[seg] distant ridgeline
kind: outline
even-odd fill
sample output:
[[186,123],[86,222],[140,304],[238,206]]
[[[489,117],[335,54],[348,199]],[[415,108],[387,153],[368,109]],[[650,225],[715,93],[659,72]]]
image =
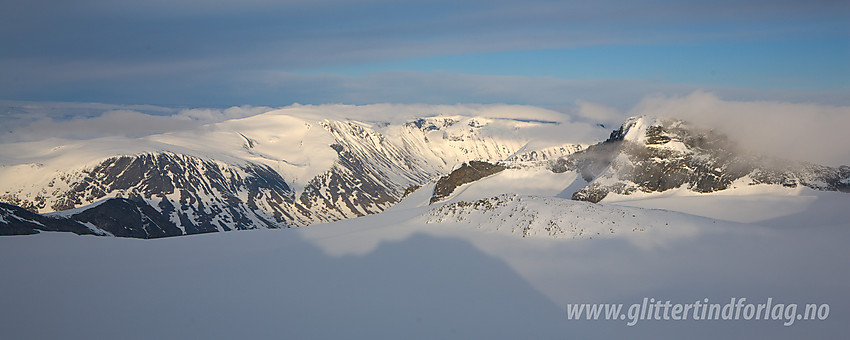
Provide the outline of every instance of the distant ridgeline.
[[[637,192],[658,192],[683,187],[696,192],[715,192],[736,185],[766,184],[850,192],[850,166],[834,167],[779,160],[746,153],[720,134],[679,121],[640,117],[631,118],[603,142],[591,146],[566,143],[529,149],[533,128],[558,124],[553,122],[456,116],[420,118],[401,124],[322,120],[310,121],[273,112],[188,133],[150,137],[110,146],[109,152],[93,156],[59,150],[43,162],[1,167],[0,216],[0,235],[25,235],[47,230],[120,237],[152,238],[235,230],[303,226],[380,213],[430,181],[436,181],[430,201],[437,209],[460,187],[508,169],[543,168],[558,174],[578,174],[588,184],[572,193],[572,199],[597,203],[611,193],[627,195]],[[54,159],[89,159],[70,166]]]

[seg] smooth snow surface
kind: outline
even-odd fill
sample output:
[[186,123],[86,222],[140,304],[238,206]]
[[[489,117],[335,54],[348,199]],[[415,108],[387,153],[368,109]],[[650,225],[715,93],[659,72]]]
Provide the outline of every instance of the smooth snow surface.
[[712,193],[698,193],[681,188],[658,193],[637,193],[630,195],[609,194],[601,203],[605,203],[632,207],[664,209],[729,221],[760,224],[771,227],[804,227],[822,224],[838,225],[847,224],[850,219],[850,195],[844,193],[819,191],[804,187],[788,188],[776,185],[755,185],[737,187]]
[[[237,338],[433,338],[552,339],[575,338],[772,339],[833,338],[848,331],[842,306],[850,304],[846,287],[850,274],[846,269],[846,245],[850,240],[850,224],[831,225],[843,212],[833,210],[830,217],[809,206],[797,214],[814,222],[804,228],[778,228],[713,220],[674,212],[578,202],[551,197],[519,195],[527,206],[549,204],[551,209],[536,209],[550,218],[566,217],[571,206],[594,207],[566,220],[587,228],[613,221],[625,226],[614,234],[590,238],[563,238],[486,230],[488,224],[455,219],[449,214],[440,224],[427,221],[452,202],[428,206],[433,183],[413,193],[396,206],[378,215],[295,229],[221,233],[154,240],[85,237],[56,233],[0,238],[0,270],[6,274],[0,285],[6,293],[0,314],[2,338]],[[769,298],[787,303],[829,303],[833,310],[826,321],[799,321],[787,328],[779,321],[642,321],[632,328],[619,321],[569,321],[565,315],[566,303],[603,302],[638,303],[645,297],[688,303],[705,298],[720,302],[735,296],[757,301]],[[507,217],[503,210],[495,209],[472,218]],[[524,217],[515,214],[512,225],[519,225]],[[647,224],[642,231],[627,228]],[[472,194],[474,184],[463,193]],[[827,195],[820,199],[841,200]]]
[[[56,233],[0,238],[0,268],[5,274],[0,286],[4,290],[1,338],[138,338],[269,338],[467,339],[472,338],[505,339],[624,338],[717,339],[769,338],[773,339],[832,338],[847,331],[846,314],[841,307],[848,304],[845,246],[850,239],[848,226],[782,230],[701,219],[678,238],[665,238],[662,245],[642,246],[639,233],[624,233],[623,237],[584,239],[523,238],[512,233],[484,233],[461,222],[426,224],[419,217],[430,209],[412,204],[407,208],[340,222],[297,229],[221,233],[147,241],[143,240],[78,236]],[[565,303],[600,302],[639,303],[644,296],[687,303],[707,297],[717,302],[734,297],[831,304],[832,312],[826,321],[799,321],[789,328],[776,321],[675,322],[644,321],[631,328],[620,321],[567,321]],[[683,220],[679,214],[654,211],[655,215],[674,214],[671,220]],[[668,231],[674,234],[683,225],[671,224]]]

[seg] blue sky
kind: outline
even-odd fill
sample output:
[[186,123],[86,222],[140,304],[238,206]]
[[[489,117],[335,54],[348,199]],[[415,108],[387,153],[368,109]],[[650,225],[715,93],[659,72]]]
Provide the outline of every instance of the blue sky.
[[609,45],[566,49],[517,51],[444,55],[370,63],[301,69],[296,71],[305,74],[321,74],[326,73],[359,76],[395,70],[407,70],[425,72],[450,72],[512,76],[551,77],[574,79],[612,79],[625,78],[721,86],[734,84],[759,88],[804,88],[822,90],[848,86],[848,44],[840,39],[799,39],[797,40],[737,41],[708,42],[700,44]]
[[266,105],[277,106],[295,103],[344,103],[361,104],[382,102],[448,104],[461,102],[526,104],[556,107],[587,100],[626,108],[649,94],[682,95],[701,89],[735,100],[776,100],[850,106],[850,5],[845,1],[591,1],[426,1],[342,0],[248,1],[153,0],[149,1],[97,0],[64,1],[38,0],[0,2],[0,100],[92,102],[192,106]]

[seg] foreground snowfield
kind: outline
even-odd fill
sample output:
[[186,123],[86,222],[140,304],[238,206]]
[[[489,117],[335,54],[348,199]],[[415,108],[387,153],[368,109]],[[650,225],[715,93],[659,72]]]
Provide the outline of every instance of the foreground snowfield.
[[[638,338],[768,338],[772,339],[839,338],[850,329],[846,323],[850,301],[846,246],[850,240],[850,214],[843,207],[850,206],[847,194],[806,192],[772,194],[773,201],[750,197],[750,207],[759,211],[758,224],[744,224],[669,211],[638,209],[647,215],[674,223],[592,238],[556,238],[480,228],[463,220],[428,224],[427,186],[381,214],[304,228],[220,233],[153,240],[87,237],[56,233],[0,238],[0,262],[2,298],[0,338],[58,338],[69,339],[116,338],[142,339],[159,338],[359,338],[382,339],[414,338],[491,339]],[[746,297],[749,302],[762,303],[769,297],[783,303],[828,303],[831,308],[828,320],[798,321],[788,328],[779,321],[642,321],[630,328],[622,321],[567,321],[566,303],[640,303],[644,297],[687,303],[704,298],[723,304],[733,297]],[[697,197],[701,215],[720,215],[734,195],[714,195]],[[472,186],[444,204],[488,194],[486,185]],[[596,217],[633,208],[605,202],[594,206]],[[549,195],[564,188],[524,192],[527,200],[560,200]],[[662,206],[664,197],[627,203]],[[577,223],[598,224],[594,216],[577,216]],[[495,177],[481,182],[506,183]],[[807,221],[807,225],[791,226],[793,221]],[[591,204],[564,200],[560,204]]]

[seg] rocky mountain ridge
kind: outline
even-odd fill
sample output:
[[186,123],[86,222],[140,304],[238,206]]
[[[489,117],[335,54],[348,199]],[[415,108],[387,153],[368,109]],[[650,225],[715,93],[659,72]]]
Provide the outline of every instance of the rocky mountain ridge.
[[[516,136],[524,128],[548,123],[460,116],[419,118],[398,124],[324,120],[313,123],[288,117],[270,116],[259,122],[246,121],[208,128],[213,132],[183,136],[154,136],[157,142],[183,143],[171,149],[185,151],[197,138],[209,149],[232,147],[228,154],[216,158],[209,152],[177,152],[158,146],[159,150],[112,156],[79,168],[51,171],[41,164],[23,165],[4,173],[35,173],[31,182],[2,181],[7,189],[0,194],[0,201],[7,203],[0,210],[0,228],[7,234],[26,234],[40,231],[67,231],[84,234],[150,238],[235,230],[304,226],[382,212],[428,182],[435,182],[429,203],[436,205],[452,196],[456,188],[479,181],[507,169],[546,168],[554,174],[576,173],[583,181],[563,195],[579,201],[599,202],[610,194],[629,195],[637,192],[654,193],[682,187],[698,193],[716,192],[734,185],[767,184],[850,192],[850,167],[831,167],[772,159],[746,153],[717,131],[700,128],[678,120],[641,117],[630,118],[605,141],[586,147],[573,143],[530,149],[528,139]],[[275,129],[265,126],[276,122],[283,125]],[[275,131],[290,131],[288,136]]]
[[[199,156],[169,151],[157,151],[109,157],[89,166],[52,172],[40,169],[41,165],[33,165],[32,171],[45,173],[40,183],[5,184],[17,188],[0,194],[0,201],[50,216],[54,220],[67,218],[69,226],[86,225],[94,234],[149,238],[220,231],[301,226],[378,213],[398,202],[411,187],[419,186],[441,175],[457,163],[472,160],[497,161],[514,155],[524,144],[513,136],[506,138],[488,132],[491,125],[496,130],[515,129],[528,123],[508,120],[496,121],[478,117],[430,117],[418,119],[396,126],[347,121],[322,120],[318,123],[329,143],[324,147],[334,155],[327,168],[308,180],[295,183],[286,168],[307,168],[311,163],[298,164],[290,159],[275,158],[268,145],[280,136],[267,137],[248,131],[235,131],[224,136],[238,135],[239,150],[248,159],[237,161],[221,161],[203,153]],[[116,211],[133,212],[136,216],[126,220],[106,211],[108,207]],[[4,216],[17,220],[18,210],[3,211]],[[129,230],[117,232],[116,221],[121,221]],[[312,124],[305,123],[299,129],[310,130]],[[35,226],[32,230],[46,230]],[[300,141],[301,147],[309,141]]]
[[729,188],[734,182],[740,181],[743,185],[762,184],[775,184],[793,188],[800,185],[819,190],[850,192],[850,166],[833,167],[771,158],[752,154],[740,149],[724,135],[712,130],[695,127],[681,120],[653,118],[642,116],[631,118],[617,130],[613,131],[606,141],[552,162],[551,167],[555,172],[578,171],[590,184],[574,193],[572,199],[594,202],[599,202],[610,193],[626,195],[636,192],[660,192],[684,186],[690,190],[701,193],[715,192]]

